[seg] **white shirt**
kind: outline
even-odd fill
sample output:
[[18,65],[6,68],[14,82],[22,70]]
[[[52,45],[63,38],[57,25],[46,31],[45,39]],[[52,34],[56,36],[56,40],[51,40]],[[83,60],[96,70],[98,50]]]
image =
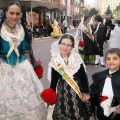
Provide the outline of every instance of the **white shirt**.
[[106,19],[104,17],[103,22],[104,26],[105,25]]
[[63,26],[66,27],[67,27],[68,24],[66,20],[63,21]]
[[[110,77],[107,77],[105,81],[102,93],[102,96],[106,96],[109,98],[101,102],[101,107],[102,107],[104,111],[104,115],[108,117],[112,112],[115,112],[116,108],[117,107],[111,107],[111,105],[113,98],[114,95],[112,86],[111,79]],[[114,72],[109,71],[109,75],[110,74]]]

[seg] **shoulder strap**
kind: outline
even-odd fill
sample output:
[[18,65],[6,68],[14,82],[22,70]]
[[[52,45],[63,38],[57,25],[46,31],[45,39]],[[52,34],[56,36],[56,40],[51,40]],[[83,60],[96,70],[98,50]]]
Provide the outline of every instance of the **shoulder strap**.
[[56,55],[53,59],[53,62],[58,71],[62,77],[62,79],[66,81],[77,94],[80,98],[82,101],[83,96],[78,86],[75,82],[65,71],[58,57]]

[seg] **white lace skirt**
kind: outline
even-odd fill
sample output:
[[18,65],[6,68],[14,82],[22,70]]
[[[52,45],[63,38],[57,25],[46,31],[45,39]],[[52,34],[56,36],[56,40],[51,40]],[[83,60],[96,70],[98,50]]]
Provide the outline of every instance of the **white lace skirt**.
[[36,75],[31,65],[28,60],[24,60],[22,63],[18,63],[15,67],[12,67],[1,60],[0,61],[0,120],[45,120],[46,116],[46,105],[42,100],[40,96],[40,93],[43,89],[43,87]]

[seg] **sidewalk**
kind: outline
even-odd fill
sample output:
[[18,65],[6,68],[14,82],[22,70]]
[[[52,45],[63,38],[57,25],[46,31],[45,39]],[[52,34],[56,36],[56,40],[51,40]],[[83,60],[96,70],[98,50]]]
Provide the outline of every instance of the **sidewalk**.
[[[33,42],[36,41],[40,40],[44,40],[54,38],[52,36],[48,36],[48,37],[37,38],[33,38]],[[67,28],[67,32],[72,31],[73,30],[78,28],[74,28],[74,26],[73,25],[69,25],[69,27],[72,29]]]

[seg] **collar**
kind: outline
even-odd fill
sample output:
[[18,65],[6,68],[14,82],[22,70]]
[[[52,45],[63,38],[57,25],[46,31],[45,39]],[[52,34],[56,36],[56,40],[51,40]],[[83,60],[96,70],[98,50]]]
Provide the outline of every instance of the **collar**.
[[11,38],[16,38],[18,40],[18,44],[22,43],[20,42],[23,41],[25,35],[23,27],[22,27],[20,24],[18,28],[18,24],[16,27],[18,31],[18,35],[14,35],[8,32],[5,27],[3,23],[1,30],[1,32],[0,33],[2,38],[6,41],[10,43],[11,43]]
[[109,73],[109,69],[106,69],[106,70],[96,73],[92,75],[93,81],[93,82],[97,84],[99,81],[103,80],[107,77],[111,77],[111,79],[114,75],[115,76],[119,74],[120,76],[120,69],[117,71],[110,74]]
[[68,65],[66,65],[63,59],[60,54],[59,52],[57,55],[53,56],[50,63],[49,62],[48,73],[48,80],[51,81],[51,67],[55,69],[57,71],[56,67],[52,61],[53,61],[54,57],[57,57],[62,65],[63,65],[64,68],[71,77],[72,79],[73,77],[73,76],[80,68],[82,63],[85,69],[86,72],[86,69],[84,63],[82,59],[78,53],[73,52],[69,55],[68,62],[69,60]]

